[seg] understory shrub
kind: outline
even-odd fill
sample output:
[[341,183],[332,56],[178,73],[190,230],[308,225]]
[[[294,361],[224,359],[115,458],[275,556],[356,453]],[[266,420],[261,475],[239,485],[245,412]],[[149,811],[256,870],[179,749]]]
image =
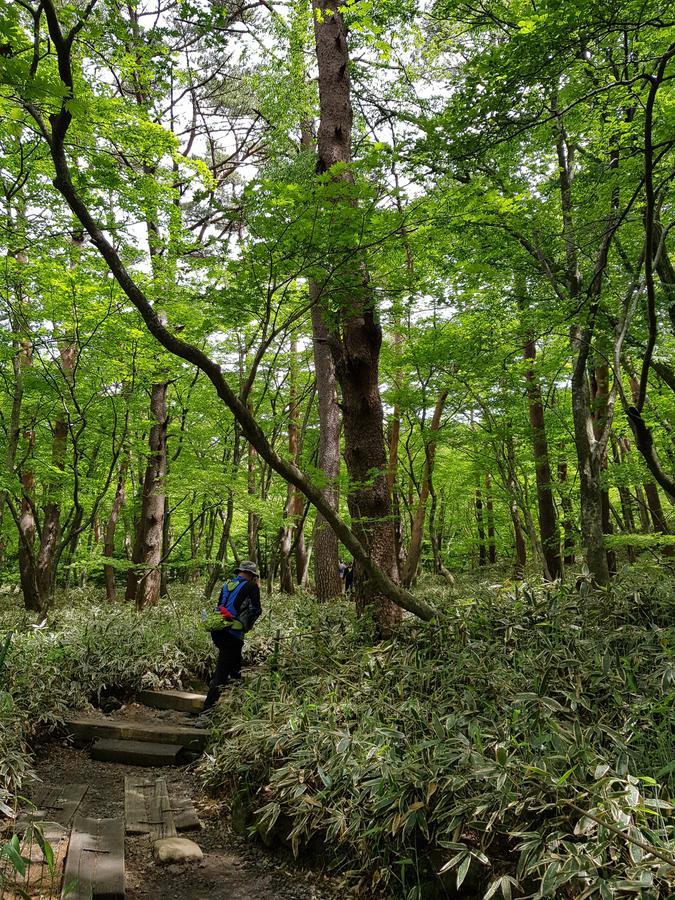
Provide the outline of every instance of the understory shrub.
[[[629,570],[610,591],[595,593],[581,576],[575,589],[530,585],[483,585],[459,600],[443,588],[428,588],[424,595],[444,611],[440,624],[408,620],[394,640],[368,647],[346,601],[318,607],[306,598],[297,608],[303,621],[279,634],[272,663],[246,686],[228,693],[219,705],[213,744],[201,768],[206,784],[234,804],[249,803],[253,826],[268,841],[273,837],[288,843],[296,854],[318,846],[335,869],[347,873],[365,890],[406,896],[519,897],[670,897],[675,890],[673,823],[675,668],[672,584],[657,571]],[[270,631],[257,639],[273,647],[274,632]]]
[[58,727],[67,711],[98,702],[104,694],[131,695],[142,687],[180,686],[188,676],[204,674],[212,655],[210,637],[197,627],[202,602],[201,589],[182,588],[179,599],[165,600],[158,606],[139,613],[129,603],[109,604],[101,592],[75,591],[57,600],[45,623],[37,623],[17,607],[21,599],[4,597],[0,613],[0,631],[11,636],[0,677],[0,810],[9,815],[24,784],[32,776],[29,747],[35,738]]

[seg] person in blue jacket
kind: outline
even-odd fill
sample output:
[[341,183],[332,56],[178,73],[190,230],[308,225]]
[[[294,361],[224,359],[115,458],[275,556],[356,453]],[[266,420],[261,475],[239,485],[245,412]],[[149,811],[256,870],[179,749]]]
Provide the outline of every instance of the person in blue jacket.
[[219,598],[217,610],[225,620],[224,628],[211,631],[211,637],[219,652],[215,672],[204,704],[203,711],[211,709],[217,701],[223,686],[231,679],[241,678],[242,652],[245,633],[249,631],[262,612],[258,580],[259,574],[257,566],[253,561],[243,561],[235,570],[235,577],[224,584]]

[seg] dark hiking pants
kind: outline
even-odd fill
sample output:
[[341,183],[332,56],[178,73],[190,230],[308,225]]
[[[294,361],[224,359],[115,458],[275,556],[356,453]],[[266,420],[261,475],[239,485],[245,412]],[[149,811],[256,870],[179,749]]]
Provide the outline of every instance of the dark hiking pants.
[[216,667],[203,708],[205,710],[213,707],[218,699],[222,687],[227,683],[230,678],[239,678],[242,664],[242,658],[243,640],[230,635],[227,630],[211,632],[211,637],[219,652]]

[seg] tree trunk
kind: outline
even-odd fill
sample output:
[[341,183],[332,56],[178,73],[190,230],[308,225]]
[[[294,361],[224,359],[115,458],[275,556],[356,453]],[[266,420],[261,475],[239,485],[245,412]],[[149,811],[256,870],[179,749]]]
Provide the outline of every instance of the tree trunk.
[[488,561],[492,564],[496,564],[495,526],[494,523],[494,509],[492,491],[492,481],[491,477],[488,473],[486,476],[486,495],[487,517],[488,547]]
[[160,565],[162,556],[165,501],[164,495],[167,458],[166,452],[167,412],[166,400],[168,383],[162,382],[153,385],[151,389],[151,415],[154,422],[150,432],[148,457],[143,484],[141,513],[137,527],[133,558],[138,567],[130,569],[127,584],[127,599],[134,601],[138,609],[157,603],[160,597],[161,578]]
[[527,553],[526,543],[520,516],[520,512],[518,500],[518,490],[516,478],[515,459],[515,449],[512,435],[509,430],[506,437],[506,485],[509,501],[509,507],[514,533],[515,557],[513,568],[515,578],[519,580],[523,578],[526,569]]
[[475,509],[479,542],[478,547],[479,552],[478,559],[478,563],[479,567],[484,567],[487,563],[486,540],[483,510],[482,492],[480,486],[477,486],[475,494]]
[[[654,532],[666,535],[670,533],[666,519],[663,510],[659,493],[658,487],[654,482],[644,484],[644,486],[650,513],[652,519]],[[661,552],[664,556],[671,557],[675,556],[675,547],[671,544],[664,544],[661,548]]]
[[[536,349],[535,339],[528,335],[523,346],[523,357],[526,362],[525,376],[527,385],[528,405],[536,479],[540,533],[545,565],[545,577],[551,581],[561,577],[560,538],[552,488],[552,477],[548,451],[548,445],[545,427],[544,405],[542,400],[541,389],[535,369]],[[524,297],[520,301],[522,310],[524,303]]]
[[[606,425],[608,399],[609,395],[609,367],[604,361],[596,366],[592,374],[591,385],[591,392],[593,416],[593,426],[595,437],[599,439]],[[613,527],[611,522],[610,513],[609,492],[606,484],[601,487],[602,507],[602,525],[604,534],[609,535],[613,533]],[[610,575],[616,574],[616,555],[613,550],[607,549],[607,562]],[[601,470],[606,473],[607,465],[607,456],[606,451],[600,461]]]
[[437,398],[428,435],[423,435],[425,457],[419,498],[412,525],[410,547],[403,570],[402,583],[406,586],[410,586],[416,575],[420,559],[425,520],[426,506],[430,491],[433,473],[438,432],[445,403],[447,399],[448,391],[444,390]]
[[[282,527],[279,551],[280,571],[280,592],[291,595],[295,593],[295,582],[292,571],[291,558],[294,532],[299,522],[295,515],[297,509],[296,500],[296,489],[289,483],[287,487],[287,495],[284,513],[284,523]],[[297,365],[297,356],[298,348],[297,335],[293,334],[291,340],[289,366],[288,434],[288,447],[289,457],[296,465],[298,461],[298,435],[299,413],[297,383],[298,370]],[[300,498],[300,507],[302,512],[302,498]]]
[[[248,559],[258,564],[258,535],[260,523],[258,514],[253,510],[249,510],[247,520],[247,541]],[[253,446],[249,443],[248,448],[248,461],[247,465],[248,481],[248,492],[249,498],[253,501],[257,495],[257,487],[256,468],[257,452]]]
[[[116,527],[124,502],[124,489],[129,459],[125,456],[120,467],[116,489],[104,536],[104,557],[110,559],[114,557]],[[114,566],[107,562],[104,566],[104,573],[106,589],[106,595],[109,602],[115,602],[116,598],[115,577]]]
[[[322,494],[326,502],[337,512],[338,506],[338,493],[337,480],[339,475],[341,418],[337,397],[337,386],[334,364],[329,345],[329,335],[318,300],[317,286],[312,284],[310,290],[314,304],[312,308],[312,327],[314,360],[319,416],[319,453],[318,466],[323,478]],[[339,576],[339,545],[337,536],[321,514],[317,512],[313,532],[315,592],[319,601],[327,601],[340,595],[342,591],[342,582]]]
[[[68,434],[68,425],[67,414],[64,410],[58,415],[54,424],[51,457],[51,474],[46,487],[46,498],[36,566],[36,583],[42,611],[47,609],[51,599],[55,580],[54,561],[60,537],[60,504],[61,474],[65,470],[66,446]],[[72,380],[76,356],[76,347],[70,344],[61,348],[60,357],[60,364],[63,377],[69,384]]]
[[567,462],[562,458],[558,464],[558,480],[560,488],[560,500],[563,513],[563,518],[562,525],[564,537],[563,541],[564,559],[564,566],[570,566],[574,565],[575,559],[575,544],[574,535],[572,502],[568,488],[568,473]]
[[[351,482],[348,504],[355,532],[375,564],[396,584],[398,578],[390,494],[387,482],[387,461],[383,422],[383,411],[379,388],[379,361],[382,333],[374,308],[374,298],[369,288],[365,261],[354,254],[351,271],[343,271],[341,283],[334,288],[339,306],[339,320],[330,338],[337,379],[342,391],[345,443],[345,459]],[[315,34],[319,81],[320,121],[317,139],[317,173],[330,172],[335,165],[349,165],[351,158],[352,113],[347,35],[338,0],[313,0]],[[367,577],[357,560],[355,567],[356,606],[362,611],[371,606],[379,634],[388,634],[401,618],[401,610]],[[348,168],[334,177],[346,184],[353,182]]]

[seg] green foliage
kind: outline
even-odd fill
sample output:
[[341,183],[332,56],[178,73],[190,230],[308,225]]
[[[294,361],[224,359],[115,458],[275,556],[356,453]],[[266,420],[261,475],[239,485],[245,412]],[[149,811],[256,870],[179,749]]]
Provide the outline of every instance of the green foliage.
[[573,590],[503,585],[475,586],[472,598],[453,601],[438,587],[425,595],[445,608],[444,621],[434,626],[408,622],[394,641],[366,647],[346,605],[321,608],[303,605],[305,622],[285,637],[275,666],[248,685],[243,698],[216,724],[215,744],[202,769],[207,783],[236,803],[249,803],[258,832],[268,841],[277,836],[295,850],[321,846],[337,868],[346,868],[369,884],[411,897],[421,896],[437,873],[476,896],[663,897],[675,886],[675,871],[630,840],[635,838],[671,858],[675,847],[672,810],[675,773],[672,762],[675,680],[672,587],[658,582],[655,570],[630,571],[612,592],[584,597]]
[[5,662],[0,705],[0,799],[5,811],[16,803],[16,793],[33,777],[28,744],[59,727],[67,711],[97,702],[108,693],[127,696],[143,687],[179,686],[189,675],[205,675],[212,654],[210,638],[197,626],[202,602],[201,591],[185,589],[181,594],[180,603],[169,600],[139,615],[130,604],[111,605],[91,590],[71,593],[57,603],[43,628],[26,624],[16,629],[16,611],[6,599],[0,614],[0,622],[15,625],[13,640]]

